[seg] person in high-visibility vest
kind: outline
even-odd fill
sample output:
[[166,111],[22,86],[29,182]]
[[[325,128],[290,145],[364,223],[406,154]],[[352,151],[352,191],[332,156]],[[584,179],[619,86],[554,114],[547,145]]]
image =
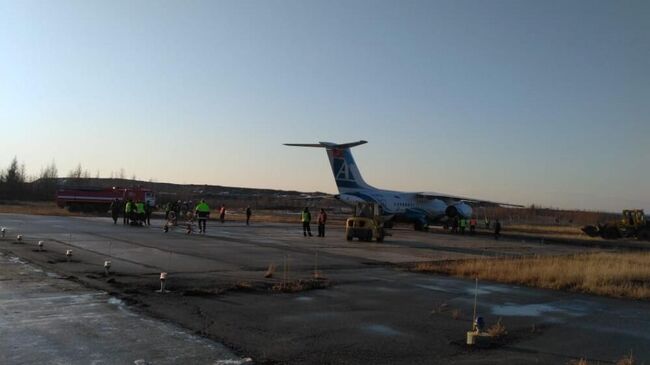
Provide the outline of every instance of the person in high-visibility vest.
[[143,224],[145,215],[145,207],[143,202],[141,201],[137,201],[135,205],[136,209],[136,219],[139,224]]
[[123,224],[129,224],[130,222],[133,206],[133,204],[131,200],[130,199],[126,202],[125,207],[125,212],[123,222]]
[[461,218],[459,222],[460,228],[460,233],[463,234],[465,233],[465,231],[467,224],[467,220],[465,218]]
[[209,216],[210,209],[208,205],[205,201],[206,200],[201,200],[197,205],[195,208],[195,213],[198,217],[198,223],[200,231],[200,233],[205,233],[206,231],[206,223]]
[[303,226],[303,232],[304,236],[305,236],[309,235],[311,238],[312,234],[310,229],[311,215],[308,208],[306,206],[301,214],[301,219]]

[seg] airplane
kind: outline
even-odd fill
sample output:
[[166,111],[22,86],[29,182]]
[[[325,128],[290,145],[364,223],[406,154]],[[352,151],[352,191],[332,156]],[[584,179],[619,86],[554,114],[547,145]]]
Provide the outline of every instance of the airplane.
[[472,205],[477,206],[490,206],[523,207],[519,205],[489,201],[445,194],[429,192],[404,192],[380,189],[373,187],[365,182],[355,162],[350,149],[368,142],[364,140],[355,142],[339,144],[328,142],[320,142],[316,144],[308,144],[286,143],[285,146],[325,148],[328,156],[339,194],[334,197],[345,203],[352,205],[359,203],[378,203],[381,207],[386,220],[391,222],[396,221],[413,223],[416,230],[426,230],[430,224],[440,223],[456,217],[463,218],[471,218],[473,213]]

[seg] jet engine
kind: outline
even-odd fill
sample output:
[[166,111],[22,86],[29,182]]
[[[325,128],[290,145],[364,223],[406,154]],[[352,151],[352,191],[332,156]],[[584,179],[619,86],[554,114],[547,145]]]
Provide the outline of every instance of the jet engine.
[[471,207],[467,204],[463,202],[459,202],[454,204],[450,205],[446,208],[445,213],[448,217],[452,218],[456,217],[467,218],[471,217],[473,211]]

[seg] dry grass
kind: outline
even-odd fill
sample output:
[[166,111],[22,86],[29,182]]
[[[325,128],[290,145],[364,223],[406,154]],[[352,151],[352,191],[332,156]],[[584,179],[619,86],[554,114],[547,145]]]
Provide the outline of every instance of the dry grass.
[[272,263],[270,263],[268,268],[264,275],[265,278],[271,278],[275,272],[276,270],[275,265]]
[[501,338],[507,335],[507,331],[505,325],[502,324],[502,320],[500,317],[497,322],[495,324],[488,328],[486,332],[487,332],[490,337],[495,338]]
[[[635,365],[636,361],[632,354],[633,353],[629,353],[631,354],[625,355],[615,362],[615,365]],[[567,365],[587,365],[589,364],[587,360],[583,358],[582,358],[578,360],[572,360],[567,363]]]
[[448,310],[448,304],[445,302],[439,302],[441,303],[437,303],[431,311],[430,314],[431,315],[442,313]]
[[445,262],[423,263],[416,264],[414,271],[441,273],[451,275],[515,284],[559,290],[567,290],[616,297],[622,297],[646,300],[650,299],[650,253],[640,252],[636,253],[600,253],[550,257],[546,256],[500,259],[479,259]]
[[579,226],[564,226],[542,225],[516,224],[510,225],[508,224],[503,227],[509,232],[535,233],[546,234],[578,235],[584,235]]
[[252,283],[251,283],[247,281],[239,281],[241,282],[237,282],[234,286],[234,289],[239,290],[251,290],[254,288]]
[[278,283],[272,286],[272,291],[286,293],[294,293],[311,290],[318,289],[322,289],[327,288],[331,286],[331,282],[327,280],[313,280],[299,280],[291,281],[283,283]]
[[78,216],[82,214],[75,212],[70,212],[66,209],[60,208],[53,202],[27,202],[14,202],[0,203],[0,213],[23,214],[41,215],[58,216]]
[[569,365],[588,365],[588,363],[586,359],[581,359],[583,358],[576,360],[571,360],[566,364]]
[[635,359],[632,354],[631,352],[629,355],[626,355],[624,356],[616,362],[616,365],[635,365],[636,363]]

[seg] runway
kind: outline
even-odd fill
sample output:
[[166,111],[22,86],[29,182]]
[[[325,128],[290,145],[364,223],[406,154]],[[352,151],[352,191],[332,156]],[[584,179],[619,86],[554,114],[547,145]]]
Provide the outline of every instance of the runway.
[[[249,356],[257,363],[436,363],[475,364],[513,362],[566,363],[569,359],[584,358],[609,363],[632,351],[637,360],[650,362],[650,338],[645,329],[650,326],[650,303],[630,301],[483,282],[478,285],[478,311],[490,325],[501,318],[509,333],[505,341],[488,349],[471,350],[464,346],[465,332],[470,329],[475,291],[473,281],[410,272],[404,268],[414,262],[488,256],[577,253],[598,249],[512,240],[495,241],[485,237],[456,236],[399,230],[383,244],[345,240],[342,229],[328,226],[327,238],[303,237],[299,225],[254,223],[250,227],[239,223],[209,221],[207,236],[185,235],[181,230],[163,233],[159,219],[150,228],[113,225],[111,219],[56,217],[0,214],[0,225],[6,227],[9,235],[0,241],[0,249],[6,257],[17,256],[34,267],[65,277],[74,285],[84,284],[91,293],[105,292],[87,303],[106,302],[110,298],[120,299],[126,309],[147,320],[164,319],[201,336],[201,340],[226,345],[238,360]],[[315,270],[330,281],[328,288],[289,293],[273,292],[272,287],[283,281],[310,280]],[[0,284],[1,308],[8,312],[7,298],[16,296],[15,275]],[[25,309],[12,307],[18,314],[7,318],[28,337],[31,329]],[[158,294],[160,272],[168,272],[168,294]],[[13,355],[30,347],[17,341],[6,350]],[[111,275],[104,277],[103,262],[111,260]],[[271,264],[277,268],[272,278],[263,277]],[[37,252],[37,241],[45,240],[45,252]],[[24,235],[23,243],[15,243],[15,233]],[[193,363],[215,363],[210,357]],[[61,326],[68,320],[61,319],[50,326]],[[155,349],[144,345],[144,354]],[[69,261],[63,253],[73,250]],[[55,286],[47,291],[65,291]],[[2,265],[0,274],[5,275],[6,265]]]

